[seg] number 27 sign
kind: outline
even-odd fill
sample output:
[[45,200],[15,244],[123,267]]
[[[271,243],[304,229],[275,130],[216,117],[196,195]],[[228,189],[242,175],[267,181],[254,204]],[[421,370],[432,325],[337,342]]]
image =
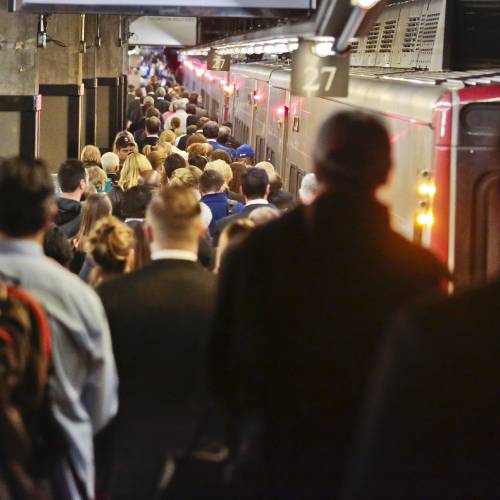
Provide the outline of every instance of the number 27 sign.
[[348,55],[329,55],[322,57],[318,55],[314,52],[315,42],[303,40],[300,42],[298,50],[294,51],[292,57],[292,95],[311,97],[315,96],[320,97],[346,97],[348,93],[349,63],[349,59]]

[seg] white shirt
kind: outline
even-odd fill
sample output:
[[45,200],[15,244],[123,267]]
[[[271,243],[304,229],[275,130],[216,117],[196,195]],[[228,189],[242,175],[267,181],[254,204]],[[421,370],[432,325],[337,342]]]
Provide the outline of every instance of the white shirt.
[[248,201],[245,206],[247,206],[259,204],[269,204],[268,200],[264,199],[254,199]]
[[185,250],[171,249],[163,249],[152,252],[151,257],[152,260],[170,259],[191,261],[193,262],[197,262],[198,258],[196,254],[193,252]]

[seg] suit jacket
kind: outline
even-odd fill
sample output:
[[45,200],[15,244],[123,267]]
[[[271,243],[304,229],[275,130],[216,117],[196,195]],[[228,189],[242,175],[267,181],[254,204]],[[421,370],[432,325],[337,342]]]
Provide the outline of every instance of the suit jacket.
[[500,402],[499,391],[500,369],[499,357],[500,335],[500,281],[483,288],[428,306],[422,306],[401,318],[392,330],[378,359],[374,380],[368,398],[353,469],[343,498],[347,500],[401,500],[449,500],[472,498],[491,500],[500,498]]
[[157,136],[146,136],[145,138],[140,141],[139,148],[142,154],[143,148],[147,145],[155,146],[157,145],[159,141],[159,137]]
[[214,246],[217,246],[220,235],[225,227],[231,223],[238,219],[247,218],[251,213],[254,210],[261,207],[275,207],[270,204],[259,203],[259,204],[246,205],[240,212],[224,217],[218,220],[215,224],[212,235],[214,243]]
[[158,97],[155,101],[155,106],[160,112],[162,114],[168,111],[170,106],[170,101],[164,98],[165,99],[158,99]]
[[432,254],[408,241],[390,229],[387,210],[373,199],[337,194],[320,198],[310,207],[299,207],[276,220],[257,229],[223,258],[210,356],[215,393],[231,416],[231,420],[255,417],[262,428],[255,445],[260,458],[255,477],[243,486],[243,491],[250,491],[253,484],[257,489],[250,494],[250,498],[335,499],[349,456],[356,418],[367,379],[372,358],[387,320],[395,310],[423,293],[437,290],[447,272]]
[[206,411],[207,402],[204,371],[205,351],[211,318],[215,283],[213,275],[196,263],[179,260],[157,260],[140,270],[104,283],[98,289],[109,320],[120,382],[120,405],[115,431],[115,464],[112,486],[113,498],[149,499],[159,478],[166,454],[187,446],[201,417]]

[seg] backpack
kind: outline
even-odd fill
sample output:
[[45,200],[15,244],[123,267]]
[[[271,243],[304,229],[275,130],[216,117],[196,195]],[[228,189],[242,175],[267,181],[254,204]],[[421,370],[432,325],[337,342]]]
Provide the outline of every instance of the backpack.
[[43,499],[50,498],[47,489],[39,485],[45,480],[48,480],[50,467],[56,461],[63,446],[60,432],[51,414],[47,394],[47,383],[49,370],[51,363],[51,334],[47,316],[39,304],[25,291],[0,281],[0,480],[12,499]]

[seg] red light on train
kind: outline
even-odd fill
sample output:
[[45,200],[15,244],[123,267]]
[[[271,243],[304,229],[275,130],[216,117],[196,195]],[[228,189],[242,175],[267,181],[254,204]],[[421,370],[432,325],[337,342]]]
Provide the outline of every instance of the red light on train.
[[260,102],[262,100],[262,96],[261,96],[257,94],[255,96],[254,94],[254,99],[256,102]]
[[288,117],[289,111],[289,107],[285,105],[280,107],[277,110],[277,114],[281,117]]

